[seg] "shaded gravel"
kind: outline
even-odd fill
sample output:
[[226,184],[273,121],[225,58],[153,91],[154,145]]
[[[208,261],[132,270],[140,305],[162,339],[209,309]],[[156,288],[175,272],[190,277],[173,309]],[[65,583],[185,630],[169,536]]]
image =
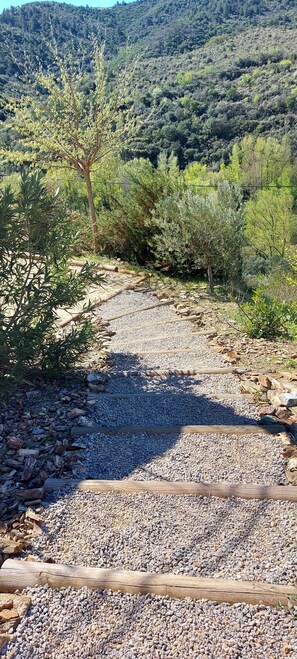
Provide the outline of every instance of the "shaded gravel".
[[146,426],[155,425],[199,425],[212,424],[214,418],[219,418],[220,425],[243,425],[252,423],[256,424],[257,409],[251,405],[247,406],[245,398],[233,401],[223,400],[211,400],[207,397],[190,394],[186,396],[180,397],[154,396],[147,398],[117,399],[106,398],[102,395],[96,405],[92,409],[94,419],[98,425],[118,426],[120,418],[123,425],[142,425]]
[[135,435],[120,435],[112,436],[98,435],[79,441],[89,448],[83,465],[76,465],[78,477],[88,477],[102,479],[118,479],[130,477],[141,480],[154,479],[216,482],[221,481],[232,483],[254,483],[272,485],[283,483],[285,466],[280,440],[273,436],[263,435],[252,436],[208,435],[191,435],[165,434],[154,436],[139,433]]
[[109,380],[105,388],[108,393],[125,393],[147,392],[154,391],[159,392],[188,393],[201,395],[201,390],[204,394],[221,393],[219,392],[232,393],[240,393],[240,387],[238,378],[231,373],[222,375],[202,375],[182,377],[168,376],[170,377],[146,377],[142,376],[130,377],[119,377]]
[[147,369],[160,369],[164,370],[169,369],[196,369],[206,367],[223,367],[228,365],[218,354],[210,355],[207,349],[207,344],[202,347],[200,343],[202,337],[199,337],[199,345],[197,341],[195,352],[187,353],[188,344],[180,345],[184,339],[178,339],[179,343],[179,349],[183,347],[184,351],[173,354],[157,354],[144,356],[125,353],[114,353],[111,348],[110,353],[111,361],[113,368],[118,370]]

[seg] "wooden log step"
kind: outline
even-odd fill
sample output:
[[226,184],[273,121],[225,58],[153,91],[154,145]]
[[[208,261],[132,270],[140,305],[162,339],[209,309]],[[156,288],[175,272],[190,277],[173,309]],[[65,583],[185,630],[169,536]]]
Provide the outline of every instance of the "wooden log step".
[[[195,314],[191,316],[181,317],[177,317],[172,319],[162,320],[154,322],[153,326],[165,325],[188,321],[189,322],[196,321],[199,319]],[[134,326],[138,330],[152,327],[152,322],[146,323]],[[116,335],[127,332],[127,331],[131,331],[131,327],[129,326],[116,330]],[[217,331],[213,327],[208,330],[204,330],[212,334]]]
[[136,339],[134,340],[128,340],[121,342],[116,343],[114,342],[111,346],[112,349],[119,348],[119,347],[135,345],[140,343],[158,341],[169,339],[173,340],[177,338],[185,337],[202,336],[207,336],[212,333],[204,329],[196,332],[190,332],[174,334],[164,334],[153,337]]
[[102,373],[110,379],[112,378],[131,377],[180,377],[210,374],[222,375],[231,373],[236,374],[244,374],[249,369],[242,367],[217,367],[219,368],[211,367],[207,368],[202,366],[195,369],[172,369],[162,370],[158,369],[125,371],[109,371]]
[[[166,354],[164,355],[185,354],[196,354],[200,352],[197,348],[178,348],[174,349],[165,349],[153,350],[143,351],[132,353],[137,356],[152,355],[161,355]],[[115,347],[115,351],[111,345],[111,349],[110,352],[113,354],[117,353],[116,352],[116,345]]]
[[114,435],[121,434],[135,434],[144,433],[149,435],[172,434],[201,434],[206,435],[211,434],[240,435],[277,434],[286,430],[283,425],[275,423],[275,424],[262,426],[256,425],[233,425],[229,426],[221,425],[196,425],[174,426],[127,426],[101,427],[96,425],[92,426],[77,426],[71,428],[71,436],[77,437],[94,434]]
[[160,392],[156,391],[142,392],[136,393],[110,393],[106,392],[98,393],[88,393],[87,400],[92,401],[96,400],[101,401],[107,399],[122,399],[145,398],[166,398],[189,397],[197,399],[198,403],[200,398],[214,399],[237,400],[253,400],[253,396],[251,394],[237,393],[206,393],[202,391],[198,393],[186,392]]
[[165,301],[161,301],[138,307],[133,308],[133,307],[126,311],[111,317],[106,318],[105,320],[109,322],[119,319],[123,317],[138,313],[152,309],[164,306],[172,305],[174,304],[174,300],[163,300]]
[[249,500],[254,499],[261,500],[265,499],[297,502],[297,487],[291,486],[266,486],[255,484],[240,484],[189,482],[182,482],[178,481],[174,482],[149,480],[145,481],[123,480],[83,480],[81,481],[64,478],[59,479],[49,478],[44,483],[45,491],[50,492],[54,490],[60,490],[69,485],[74,486],[80,491],[96,493],[145,493],[165,495],[179,495],[209,497],[228,498],[232,497],[241,498]]
[[0,588],[2,592],[13,593],[17,590],[48,584],[49,587],[56,589],[68,587],[76,588],[87,587],[91,589],[106,589],[134,594],[151,594],[182,599],[189,597],[195,599],[206,599],[217,602],[254,604],[275,606],[277,604],[288,605],[290,598],[297,597],[297,588],[291,585],[280,585],[258,582],[250,582],[167,574],[155,574],[146,572],[86,567],[8,559],[2,566],[0,573]]

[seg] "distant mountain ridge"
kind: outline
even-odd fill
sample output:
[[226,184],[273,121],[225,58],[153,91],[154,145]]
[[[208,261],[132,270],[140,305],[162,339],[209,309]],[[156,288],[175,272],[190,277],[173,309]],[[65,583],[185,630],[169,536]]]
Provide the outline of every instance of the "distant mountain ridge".
[[47,56],[44,42],[52,32],[61,51],[66,47],[70,39],[81,44],[86,51],[90,50],[91,34],[106,41],[108,57],[113,58],[128,41],[142,59],[133,93],[140,111],[151,106],[152,100],[160,104],[160,111],[146,131],[149,145],[144,150],[154,161],[160,149],[172,150],[176,152],[182,165],[194,159],[213,162],[225,158],[231,142],[249,132],[281,135],[287,132],[295,141],[294,117],[297,80],[295,76],[297,53],[297,0],[140,0],[129,4],[120,4],[108,9],[78,7],[62,3],[33,3],[3,11],[0,17],[0,85],[6,85],[11,78],[18,75],[18,62],[22,61],[25,53],[37,55],[45,64]]

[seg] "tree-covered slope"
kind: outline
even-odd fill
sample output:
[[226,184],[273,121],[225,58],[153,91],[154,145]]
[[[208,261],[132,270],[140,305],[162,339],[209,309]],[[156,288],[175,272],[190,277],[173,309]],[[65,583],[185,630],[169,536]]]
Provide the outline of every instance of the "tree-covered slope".
[[255,24],[296,26],[296,0],[139,0],[130,4],[120,4],[108,9],[78,7],[60,3],[47,2],[26,4],[18,8],[5,9],[0,16],[0,59],[4,76],[4,65],[13,62],[12,53],[21,53],[24,43],[29,50],[36,51],[42,56],[42,42],[53,32],[59,46],[63,47],[69,39],[81,39],[89,48],[91,34],[105,38],[112,54],[128,40],[133,44],[138,44],[140,50],[148,56],[174,55],[194,49],[204,44],[213,36],[221,34],[231,34]]
[[[45,43],[53,34],[61,54],[72,42],[86,52],[90,50],[93,36],[106,41],[108,58],[114,58],[128,40],[139,59],[132,95],[140,112],[148,115],[153,103],[158,106],[158,112],[153,112],[143,133],[147,140],[141,146],[142,152],[154,159],[161,149],[172,150],[178,154],[182,166],[194,159],[216,162],[225,157],[232,142],[249,132],[278,134],[289,133],[294,142],[297,91],[296,63],[297,53],[297,11],[296,0],[139,0],[130,4],[119,4],[109,9],[86,8],[51,2],[33,3],[6,10],[0,16],[0,85],[10,84],[12,76],[19,76],[20,65],[26,57],[38,56],[42,63],[46,65],[49,55]],[[84,64],[88,71],[88,58]]]
[[145,130],[146,146],[139,144],[139,148],[145,148],[147,155],[155,160],[159,151],[174,151],[183,167],[196,159],[211,164],[227,159],[232,143],[250,133],[264,136],[271,135],[279,139],[286,134],[290,138],[294,152],[297,153],[296,113],[297,109],[297,29],[280,27],[260,28],[246,30],[233,37],[218,37],[211,39],[208,43],[192,52],[174,57],[150,58],[144,63],[140,62],[133,95],[138,98],[139,112],[150,114],[151,106],[157,106],[157,111],[153,112]]

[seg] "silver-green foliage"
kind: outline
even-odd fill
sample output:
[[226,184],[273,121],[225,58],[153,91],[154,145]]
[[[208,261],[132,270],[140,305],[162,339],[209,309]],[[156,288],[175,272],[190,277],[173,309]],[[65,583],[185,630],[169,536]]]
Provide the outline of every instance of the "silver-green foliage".
[[22,174],[18,191],[14,192],[8,186],[0,193],[0,376],[8,378],[17,377],[29,368],[38,368],[56,371],[68,367],[86,348],[92,335],[92,327],[90,321],[90,308],[85,307],[80,322],[68,332],[57,334],[56,327],[58,309],[71,307],[85,297],[86,289],[90,283],[100,280],[93,266],[85,265],[78,274],[69,270],[68,261],[71,251],[71,245],[74,237],[71,222],[57,194],[48,191],[40,174]]
[[155,208],[155,233],[152,244],[157,263],[175,274],[186,275],[202,270],[207,272],[210,288],[213,289],[213,275],[219,275],[228,280],[235,280],[241,275],[241,250],[244,238],[244,222],[241,193],[238,186],[227,183],[221,183],[217,190],[205,195],[200,195],[189,188],[181,193],[165,197]]

